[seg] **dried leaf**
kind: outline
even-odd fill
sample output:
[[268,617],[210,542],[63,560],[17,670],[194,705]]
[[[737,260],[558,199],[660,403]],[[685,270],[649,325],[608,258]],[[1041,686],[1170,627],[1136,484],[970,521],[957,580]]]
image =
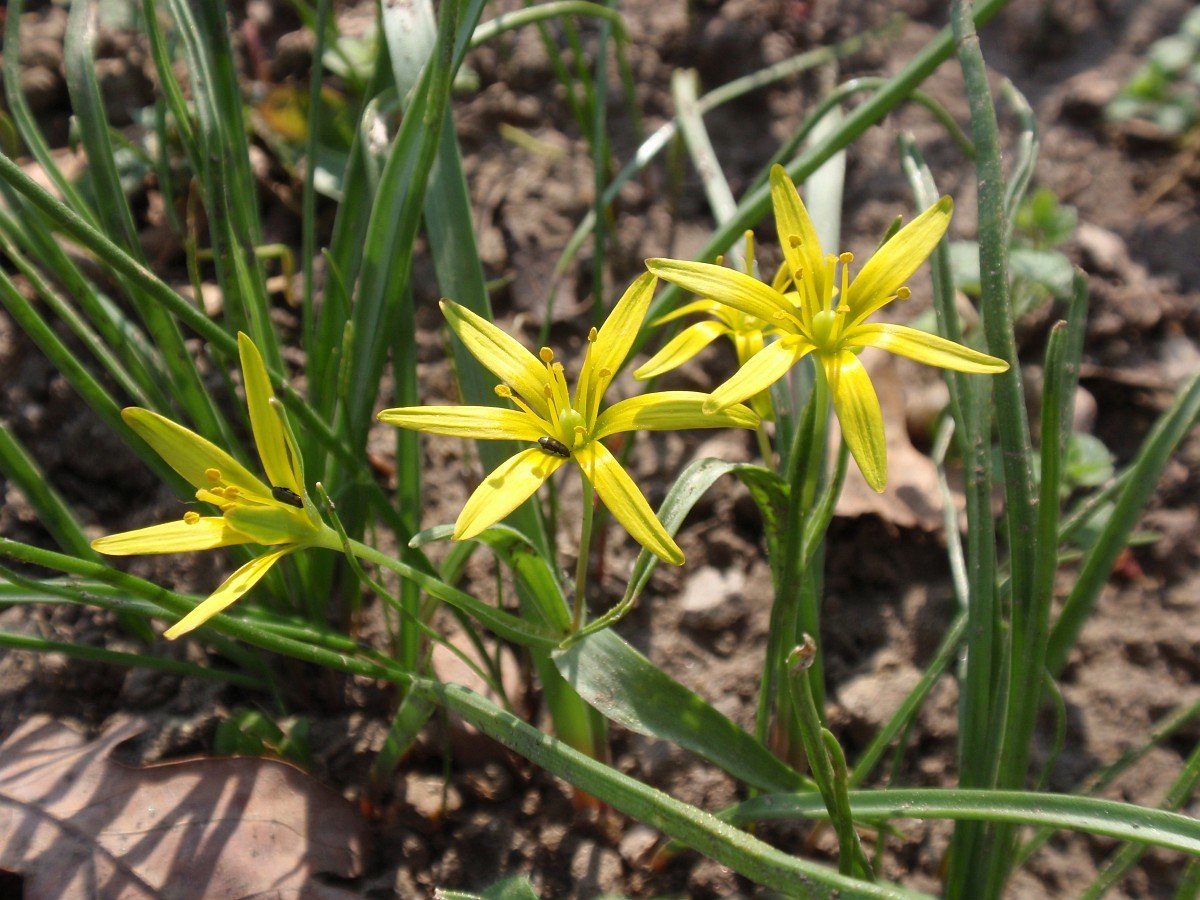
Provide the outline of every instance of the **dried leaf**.
[[251,758],[205,758],[132,769],[110,758],[113,749],[144,729],[136,720],[120,723],[92,742],[48,717],[39,715],[16,730],[0,747],[0,868],[23,875],[26,900],[75,896],[146,898],[197,896],[242,897],[246,896],[339,898],[355,896],[312,880],[316,872],[351,878],[362,872],[365,849],[365,823],[347,800],[298,769],[280,761]]

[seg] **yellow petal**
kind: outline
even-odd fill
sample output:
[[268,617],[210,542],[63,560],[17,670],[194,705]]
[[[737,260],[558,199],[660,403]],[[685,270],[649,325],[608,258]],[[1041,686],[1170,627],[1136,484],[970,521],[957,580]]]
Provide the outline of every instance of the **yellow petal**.
[[594,441],[625,431],[681,431],[687,428],[758,428],[758,416],[742,406],[732,406],[714,413],[706,413],[703,408],[709,396],[698,391],[660,391],[655,394],[645,394],[615,403],[601,413],[591,437]]
[[683,305],[650,321],[650,326],[659,326],[694,313],[716,313],[721,306],[711,299],[698,299]]
[[457,520],[453,536],[455,540],[468,539],[501,520],[532,495],[566,460],[537,447],[522,451],[507,460],[486,476],[467,501]]
[[142,438],[177,472],[196,488],[209,489],[215,485],[205,474],[210,469],[219,470],[222,480],[217,484],[236,485],[244,493],[249,493],[261,499],[270,498],[270,489],[225,451],[191,431],[151,411],[134,407],[122,409],[122,419]]
[[258,453],[268,480],[272,486],[284,487],[300,496],[304,496],[304,487],[288,450],[283,425],[279,414],[270,403],[274,393],[261,355],[249,337],[239,331],[238,345],[251,425]]
[[858,273],[849,286],[846,301],[851,310],[851,322],[858,322],[887,303],[908,278],[915,272],[935,248],[948,227],[953,209],[953,201],[949,196],[943,196],[879,248]]
[[537,441],[540,437],[550,433],[537,419],[522,411],[503,408],[467,406],[449,407],[439,406],[385,409],[378,414],[379,420],[394,426],[424,432],[474,439]]
[[440,305],[448,323],[470,352],[503,383],[516,390],[529,405],[542,416],[548,417],[549,410],[543,391],[548,379],[545,365],[528,350],[506,332],[464,307],[449,300],[443,300]]
[[788,274],[794,277],[797,270],[804,273],[803,283],[809,284],[817,297],[823,297],[823,284],[826,266],[816,230],[794,184],[781,165],[773,165],[770,174],[771,197],[779,238],[788,268]]
[[713,413],[704,413],[703,408],[709,396],[699,392],[683,391],[666,391],[637,396],[618,402],[601,413],[592,436],[592,440],[599,440],[616,433],[637,430],[672,430],[738,427],[753,429],[758,426],[759,417],[745,406],[735,405]]
[[714,412],[745,400],[767,389],[782,377],[795,363],[813,350],[814,346],[803,338],[789,336],[771,344],[755,355],[732,376],[709,395],[704,407],[705,411]]
[[645,262],[651,272],[666,280],[694,293],[711,298],[725,305],[762,319],[764,323],[785,327],[789,324],[798,328],[795,310],[780,294],[758,280],[732,269],[711,264],[667,259],[650,259]]
[[842,351],[836,354],[821,354],[820,358],[828,381],[835,411],[841,427],[842,436],[868,484],[878,493],[886,488],[887,474],[886,441],[883,420],[879,402],[867,372],[855,354],[849,351]]
[[611,452],[598,441],[592,441],[574,454],[583,471],[608,509],[638,543],[663,560],[675,565],[681,565],[685,559],[682,551],[668,533],[640,491]]
[[623,364],[643,322],[657,284],[657,278],[650,274],[644,274],[633,282],[611,311],[587,352],[577,385],[574,405],[589,421],[593,421],[605,391]]
[[673,338],[646,362],[634,372],[634,377],[643,380],[651,378],[675,368],[692,358],[718,337],[729,332],[728,326],[714,320],[707,320],[689,326]]
[[265,554],[250,561],[236,571],[211,595],[199,604],[181,620],[166,631],[164,635],[167,639],[172,640],[200,626],[232,604],[252,588],[279,559],[296,549],[296,545],[289,545],[281,549]]
[[200,551],[249,542],[249,538],[230,528],[222,516],[210,517],[201,517],[192,524],[181,520],[102,537],[93,541],[90,547],[100,553],[119,556]]
[[871,346],[887,350],[928,365],[969,373],[994,374],[1006,371],[1009,367],[1005,361],[954,342],[942,337],[902,325],[879,323],[860,326],[847,335],[846,343],[851,346]]

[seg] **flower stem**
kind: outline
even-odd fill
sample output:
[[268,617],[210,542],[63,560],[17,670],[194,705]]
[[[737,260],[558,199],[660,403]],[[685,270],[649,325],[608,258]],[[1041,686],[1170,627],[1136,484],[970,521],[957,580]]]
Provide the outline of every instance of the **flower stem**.
[[583,626],[586,613],[586,584],[594,517],[594,488],[586,475],[581,475],[583,508],[579,552],[576,568],[574,598],[571,631],[576,632]]
[[763,463],[764,467],[772,472],[776,471],[774,456],[774,450],[767,430],[765,421],[760,420],[756,432],[756,436],[759,450]]

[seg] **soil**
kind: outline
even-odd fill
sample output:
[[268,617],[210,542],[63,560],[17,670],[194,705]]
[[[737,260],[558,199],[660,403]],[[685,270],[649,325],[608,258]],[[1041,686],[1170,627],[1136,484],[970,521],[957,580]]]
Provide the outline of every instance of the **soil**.
[[[1200,218],[1196,183],[1183,176],[1164,193],[1160,178],[1181,163],[1176,147],[1127,134],[1104,121],[1102,109],[1154,39],[1174,31],[1190,4],[1182,0],[1018,1],[984,31],[984,53],[996,77],[1010,77],[1036,110],[1042,143],[1035,181],[1078,210],[1080,227],[1064,249],[1088,274],[1091,301],[1080,402],[1096,436],[1124,463],[1200,359]],[[371,872],[352,888],[367,896],[426,897],[435,887],[478,889],[507,874],[528,873],[544,897],[589,897],[604,893],[724,897],[755,894],[753,884],[692,852],[657,857],[658,834],[610,811],[578,807],[569,787],[454,723],[435,718],[384,793],[370,798],[376,842]],[[1125,554],[1062,678],[1065,743],[1051,758],[1055,722],[1047,715],[1036,753],[1049,789],[1067,791],[1144,739],[1155,720],[1200,696],[1200,435],[1192,433],[1166,471],[1142,524],[1159,538]],[[591,204],[590,158],[536,31],[527,28],[468,55],[480,88],[454,104],[486,274],[508,280],[492,297],[498,318],[509,331],[534,342],[557,254]],[[914,499],[902,509],[848,510],[831,527],[822,641],[828,662],[829,720],[852,761],[918,678],[954,612],[944,543]],[[742,489],[722,481],[698,504],[679,536],[689,564],[657,571],[639,606],[619,630],[654,661],[745,727],[751,726],[771,600],[758,517]],[[897,4],[909,18],[897,37],[845,60],[840,76],[896,72],[946,21],[945,3],[631,0],[624,4],[638,104],[649,128],[671,116],[670,72],[695,67],[705,90],[805,49],[881,24]],[[0,413],[35,455],[63,496],[97,535],[174,516],[177,502],[90,412],[9,319],[0,313]],[[46,712],[90,731],[131,712],[152,722],[135,754],[146,761],[212,751],[217,724],[236,710],[261,707],[261,697],[207,682],[0,650],[0,739],[33,713]],[[849,151],[843,230],[846,248],[868,252],[895,214],[912,212],[894,146],[897,131],[913,131],[943,190],[956,198],[954,237],[974,236],[973,169],[926,112],[907,106],[867,132]],[[354,798],[366,797],[366,772],[386,733],[392,697],[374,684],[339,681],[287,663],[291,711],[308,719],[313,772]],[[698,180],[685,166],[679,184],[658,164],[620,193],[612,239],[609,300],[635,277],[645,256],[691,256],[713,224]],[[813,76],[795,78],[720,109],[708,120],[716,151],[736,196],[800,120],[821,86]],[[672,746],[614,729],[612,754],[617,768],[706,809],[717,810],[742,796],[733,780]],[[65,142],[68,110],[60,50],[66,15],[59,7],[33,4],[23,25],[22,83],[51,140]],[[236,5],[234,32],[247,71],[281,80],[305,75],[307,43],[289,3],[252,0]],[[909,733],[895,776],[906,785],[954,783],[956,681],[945,675]],[[1076,896],[1115,848],[1108,839],[1060,833],[1012,881],[1011,898]],[[639,437],[632,458],[633,473],[656,506],[674,473],[695,456],[752,459],[754,442],[740,434],[683,433]],[[107,613],[65,607],[0,609],[0,628],[121,649],[135,646]],[[423,526],[452,521],[479,471],[455,440],[427,439]],[[935,891],[949,825],[913,822],[887,841],[882,876]],[[1194,721],[1128,771],[1104,795],[1156,806],[1200,736]],[[421,255],[416,272],[424,401],[455,402],[452,374],[443,356],[432,266]],[[145,102],[150,85],[145,48],[131,35],[116,32],[102,53],[108,97]],[[135,559],[129,570],[180,590],[210,590],[229,567],[217,554]],[[567,352],[582,342],[592,280],[587,250],[557,294],[552,343]],[[1170,897],[1183,867],[1180,856],[1155,850],[1120,883],[1114,897]],[[609,528],[589,599],[598,611],[619,598],[634,552],[624,533]],[[266,239],[298,244],[297,219],[280,197],[290,186],[281,168],[263,166]],[[1,479],[0,535],[54,547],[16,487]],[[667,386],[712,389],[729,363],[717,353],[681,369]],[[1022,354],[1034,375],[1055,309],[1042,308],[1021,324]],[[766,832],[782,846],[831,860],[831,837],[796,826]],[[925,85],[960,121],[967,119],[957,66],[949,62]],[[617,160],[626,160],[637,142],[615,89],[610,104]],[[508,672],[528,715],[545,724],[538,700],[521,689],[526,670],[514,655]],[[897,396],[913,420],[922,381],[901,367]],[[492,573],[479,559],[468,589],[494,597]],[[159,642],[155,652],[203,660],[194,644]],[[186,285],[178,254],[162,253],[164,276]],[[382,427],[371,446],[385,463],[393,441]],[[911,311],[920,312],[928,281],[917,275]],[[772,264],[770,224],[759,231],[766,264]],[[575,553],[569,529],[558,537],[567,564]],[[275,313],[286,334],[295,318],[281,302]],[[523,130],[527,141],[507,141],[501,125]],[[564,479],[566,509],[579,498]],[[146,221],[147,241],[162,233]]]

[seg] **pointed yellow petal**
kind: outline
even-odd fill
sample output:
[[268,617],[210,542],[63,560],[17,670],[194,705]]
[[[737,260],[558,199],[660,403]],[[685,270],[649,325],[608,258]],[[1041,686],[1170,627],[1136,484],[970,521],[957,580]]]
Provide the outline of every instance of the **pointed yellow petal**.
[[426,406],[388,409],[381,411],[376,417],[381,421],[394,426],[418,431],[474,439],[537,441],[540,437],[550,433],[538,420],[523,411],[494,407],[460,406],[456,407]]
[[234,572],[213,594],[199,604],[181,620],[166,631],[164,635],[168,640],[173,640],[205,623],[237,600],[256,584],[279,559],[298,548],[294,545],[289,545],[283,548],[253,559]]
[[667,259],[648,259],[646,264],[650,271],[662,278],[694,293],[707,297],[761,319],[766,323],[786,327],[790,324],[793,328],[798,326],[794,308],[780,294],[758,280],[732,269],[710,264]]
[[650,274],[644,274],[633,282],[611,311],[588,350],[577,383],[574,406],[590,421],[596,414],[605,391],[623,364],[643,322],[657,284],[657,278]]
[[192,524],[181,520],[102,537],[91,542],[92,549],[104,554],[118,556],[188,552],[199,551],[249,542],[249,538],[228,527],[223,517],[201,517]]
[[574,454],[583,471],[608,509],[638,543],[663,560],[675,565],[681,565],[685,559],[682,551],[668,533],[640,491],[609,450],[597,441],[592,441]]
[[645,363],[634,372],[634,377],[643,380],[651,378],[675,368],[692,358],[718,337],[729,332],[728,326],[714,320],[707,320],[689,326],[673,338]]
[[828,381],[834,406],[841,428],[842,436],[868,484],[878,493],[886,488],[887,474],[886,441],[881,408],[869,376],[855,354],[849,351],[842,351],[837,354],[821,354],[820,358]]
[[270,489],[225,451],[191,431],[151,411],[134,407],[122,409],[122,419],[142,438],[177,472],[196,488],[210,489],[215,483],[206,476],[206,470],[215,469],[220,472],[221,481],[216,484],[236,485],[245,493],[250,493],[262,499],[270,498]]
[[470,538],[504,518],[534,493],[566,460],[536,447],[520,452],[507,460],[486,476],[467,501],[455,524],[454,540],[462,540]]
[[994,374],[1006,371],[1009,365],[1004,361],[936,335],[901,325],[880,323],[859,326],[847,336],[846,343],[851,346],[871,346],[890,351],[928,365],[969,373]]
[[948,227],[953,209],[953,201],[949,196],[943,196],[879,248],[858,273],[848,288],[846,300],[851,310],[851,322],[858,322],[887,303],[897,290],[920,266],[935,248]]
[[714,412],[750,398],[768,388],[782,377],[795,363],[813,350],[814,346],[802,338],[789,336],[771,344],[755,355],[731,377],[710,394],[704,406],[705,411]]
[[721,306],[711,299],[699,299],[683,305],[651,321],[650,326],[658,326],[694,313],[715,313]]
[[263,469],[271,485],[284,487],[302,497],[304,489],[288,451],[283,426],[278,413],[272,407],[270,401],[274,394],[263,360],[257,348],[246,334],[238,332],[238,345],[252,431]]
[[752,429],[758,427],[759,417],[745,406],[735,405],[713,413],[704,413],[703,408],[709,396],[699,392],[683,391],[666,391],[637,396],[618,402],[601,413],[592,436],[594,442],[616,433],[637,430],[673,430],[736,427]]
[[516,390],[529,405],[542,416],[549,416],[549,411],[543,390],[548,380],[546,368],[534,355],[506,332],[464,307],[449,300],[443,300],[440,305],[448,323],[470,352],[503,383]]
[[823,296],[821,287],[825,274],[825,263],[817,232],[792,180],[781,165],[773,165],[770,174],[771,197],[779,237],[788,268],[788,274],[792,276],[798,271],[803,271],[806,276],[811,273],[812,281],[818,296]]

